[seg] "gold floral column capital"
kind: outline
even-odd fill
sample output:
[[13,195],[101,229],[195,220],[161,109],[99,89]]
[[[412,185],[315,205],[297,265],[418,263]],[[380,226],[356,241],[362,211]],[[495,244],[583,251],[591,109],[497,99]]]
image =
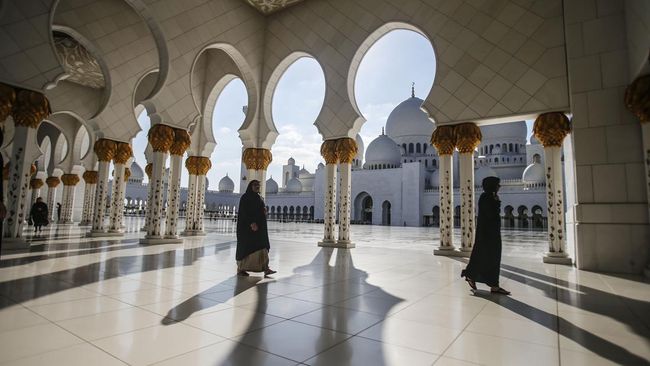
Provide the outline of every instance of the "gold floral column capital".
[[40,189],[44,184],[43,180],[36,178],[34,178],[30,180],[30,188],[33,189]]
[[121,142],[118,142],[115,154],[113,157],[113,162],[116,164],[126,164],[129,159],[133,156],[132,148],[130,144]]
[[3,168],[3,180],[8,180],[9,178],[9,163],[6,163]]
[[161,152],[168,153],[171,147],[174,142],[175,134],[173,128],[166,125],[160,124],[156,124],[150,128],[148,135],[148,140],[152,147],[154,152]]
[[13,87],[0,83],[0,123],[4,122],[8,118],[12,111],[16,98],[16,93]]
[[320,150],[321,155],[322,155],[326,162],[326,164],[337,164],[339,160],[339,154],[337,148],[337,140],[327,140],[322,143]]
[[170,154],[173,155],[182,156],[189,147],[191,143],[191,139],[190,135],[187,130],[179,129],[174,129],[174,139],[172,144],[170,148]]
[[145,167],[145,173],[146,173],[148,178],[151,179],[152,173],[153,165],[152,163],[148,163]]
[[357,148],[356,140],[351,138],[341,138],[336,140],[336,152],[338,156],[340,163],[345,164],[350,164],[355,157],[358,151],[358,146]]
[[456,144],[456,135],[454,130],[454,126],[439,126],[433,131],[431,139],[431,143],[435,146],[438,151],[438,155],[452,155]]
[[61,177],[61,181],[63,182],[64,186],[75,186],[80,180],[79,176],[76,174],[63,174]]
[[85,171],[82,176],[86,184],[97,184],[98,180],[98,172],[96,171]]
[[60,183],[61,182],[59,178],[55,176],[51,176],[47,178],[45,182],[49,188],[56,188]]
[[482,134],[480,128],[474,123],[463,123],[458,125],[454,126],[454,130],[456,143],[455,144],[457,148],[460,153],[473,153],[480,143],[482,138]]
[[541,142],[544,147],[555,146],[561,147],[563,140],[571,130],[571,125],[567,116],[561,112],[550,112],[539,115],[536,119],[533,126],[533,133],[537,139]]
[[32,128],[37,128],[43,120],[45,118],[52,113],[51,112],[49,102],[45,96],[41,93],[28,90],[21,89],[16,92],[16,98],[12,113],[14,120],[16,126],[22,126]]
[[212,164],[211,165],[211,160],[207,157],[197,157],[197,175],[206,175],[211,168]]
[[272,160],[272,154],[270,150],[261,148],[246,148],[243,153],[243,159],[244,163],[248,169],[253,170],[266,170],[268,166]]
[[124,175],[124,180],[127,182],[131,175],[131,172],[130,168],[125,168]]
[[100,162],[110,162],[114,158],[117,151],[117,143],[114,141],[106,139],[98,139],[94,145],[94,150]]
[[626,88],[624,99],[625,104],[628,109],[629,110],[638,117],[641,123],[645,123],[650,122],[650,74],[644,75],[637,78]]

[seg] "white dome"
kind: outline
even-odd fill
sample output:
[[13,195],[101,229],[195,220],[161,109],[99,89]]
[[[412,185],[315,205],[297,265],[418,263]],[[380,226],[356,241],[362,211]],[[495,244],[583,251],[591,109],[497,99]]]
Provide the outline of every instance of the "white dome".
[[296,178],[291,178],[287,183],[286,188],[286,192],[291,193],[298,193],[302,192],[303,186],[302,188],[302,183]]
[[233,192],[234,190],[234,182],[226,174],[226,176],[222,178],[219,182],[218,187],[219,192]]
[[366,165],[379,164],[387,164],[393,166],[399,166],[401,161],[401,152],[399,147],[395,141],[386,135],[382,134],[375,139],[370,143],[366,152]]
[[489,177],[498,177],[498,175],[495,171],[495,170],[488,166],[484,165],[483,165],[476,169],[475,173],[474,184],[480,186],[482,185],[482,182],[484,178]]
[[434,123],[430,120],[425,112],[421,108],[423,101],[416,97],[411,97],[398,105],[390,114],[387,120],[386,127],[386,132],[389,137],[400,143],[408,141],[400,141],[404,138],[422,137],[428,142],[435,128]]
[[519,138],[525,141],[527,134],[527,127],[525,121],[519,121],[517,122],[496,124],[494,125],[480,126],[481,131],[482,135],[482,141],[497,140],[501,140],[505,138]]
[[325,166],[322,162],[318,164],[318,169],[321,169],[325,167]]
[[144,177],[144,173],[142,168],[135,162],[133,162],[130,168],[131,174],[130,178],[128,179],[134,180],[138,180],[142,181]]
[[270,194],[274,194],[278,193],[278,185],[272,177],[266,181],[266,193]]
[[527,167],[524,171],[522,175],[522,179],[524,183],[539,183],[545,181],[545,173],[544,166],[538,162],[534,162]]

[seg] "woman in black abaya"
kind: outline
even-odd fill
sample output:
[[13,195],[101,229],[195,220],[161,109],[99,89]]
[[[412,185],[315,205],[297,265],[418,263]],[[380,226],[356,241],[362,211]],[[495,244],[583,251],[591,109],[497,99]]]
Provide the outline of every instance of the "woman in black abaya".
[[478,214],[475,241],[469,262],[465,270],[461,271],[461,277],[465,277],[465,279],[473,290],[477,289],[476,282],[484,283],[490,286],[492,293],[509,295],[510,292],[500,287],[499,284],[500,264],[502,247],[500,229],[501,225],[500,206],[500,201],[497,193],[500,187],[500,179],[496,177],[485,177],[482,182],[484,192],[480,196],[478,204]]
[[249,276],[247,271],[258,272],[263,272],[267,276],[276,272],[269,268],[269,260],[268,253],[270,249],[270,245],[268,236],[265,204],[260,195],[260,181],[254,180],[249,183],[246,191],[240,199],[237,226],[237,248],[236,252],[237,268],[237,274],[241,276]]

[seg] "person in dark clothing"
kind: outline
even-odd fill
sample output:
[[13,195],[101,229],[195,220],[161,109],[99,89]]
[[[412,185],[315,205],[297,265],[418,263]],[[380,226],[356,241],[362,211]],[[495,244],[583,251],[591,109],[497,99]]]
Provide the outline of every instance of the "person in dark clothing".
[[57,203],[56,205],[57,215],[57,222],[61,220],[61,211],[62,207],[61,203]]
[[501,294],[508,295],[511,293],[499,286],[500,265],[502,248],[501,236],[500,229],[501,225],[500,208],[500,201],[497,193],[500,187],[500,179],[496,177],[485,177],[482,182],[484,192],[480,196],[478,204],[478,216],[476,230],[475,241],[469,262],[465,270],[461,271],[461,277],[464,277],[472,290],[477,290],[476,282],[484,283],[490,286],[491,292]]
[[42,226],[46,226],[49,224],[48,217],[48,208],[41,197],[37,197],[36,201],[32,207],[30,212],[30,216],[35,228],[35,233],[42,232]]
[[237,268],[237,274],[241,276],[249,276],[247,271],[258,272],[263,272],[267,276],[277,272],[270,269],[268,265],[269,261],[268,253],[270,249],[267,227],[266,211],[264,202],[260,195],[260,181],[254,180],[249,183],[246,191],[242,196],[239,203],[239,212],[237,224],[237,248],[236,252]]
[[[4,235],[3,226],[3,222],[6,216],[7,211],[3,200],[4,199],[3,184],[0,184],[0,252],[1,250],[2,242],[2,238]],[[0,154],[0,168],[4,169],[4,161],[2,154]],[[3,131],[4,130],[0,129],[0,146],[3,142]],[[3,169],[3,175],[4,171]]]

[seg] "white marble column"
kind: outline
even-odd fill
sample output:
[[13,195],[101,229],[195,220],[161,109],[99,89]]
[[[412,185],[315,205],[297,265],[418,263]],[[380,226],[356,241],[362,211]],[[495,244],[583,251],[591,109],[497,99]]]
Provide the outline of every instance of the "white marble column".
[[339,225],[338,238],[336,246],[340,248],[351,248],[355,247],[350,238],[351,226],[350,228],[351,202],[351,163],[341,163],[339,166],[340,181],[339,216]]
[[197,192],[197,175],[192,173],[192,172],[188,166],[189,175],[188,184],[188,193],[186,207],[186,216],[185,229],[183,235],[189,236],[193,235],[195,225]]
[[114,162],[111,203],[109,214],[109,226],[108,233],[117,235],[121,235],[123,233],[122,224],[124,205],[124,199],[123,199],[125,187],[124,183],[125,177],[125,167],[124,163],[118,162],[114,158]]
[[75,193],[76,184],[79,182],[79,178],[77,174],[65,174],[60,178],[64,185],[62,203],[61,217],[59,221],[60,224],[69,224],[73,223],[73,212]]
[[182,155],[171,154],[170,164],[169,189],[167,197],[168,203],[167,209],[165,238],[178,238],[178,232],[177,228],[180,204],[179,205],[180,195],[180,187],[182,160]]
[[148,178],[147,191],[147,199],[145,207],[145,221],[144,225],[141,229],[141,231],[148,232],[148,227],[150,226],[151,216],[150,203],[153,197],[152,173],[152,169],[153,163],[148,163],[145,167],[145,172]]
[[162,239],[162,226],[163,204],[164,176],[168,154],[164,151],[153,152],[152,181],[150,181],[152,192],[152,196],[149,204],[149,208],[151,211],[151,215],[146,238],[151,239]]
[[7,203],[8,190],[9,176],[9,163],[7,162],[3,168],[3,196],[2,198],[4,203]]
[[105,139],[100,139],[95,143],[94,150],[98,157],[98,173],[95,200],[95,203],[92,225],[90,236],[102,236],[106,234],[104,222],[106,202],[107,202],[109,173],[110,163],[114,157],[117,150],[117,142]]
[[336,163],[329,163],[326,165],[325,188],[324,217],[324,233],[323,240],[317,245],[326,247],[335,246],[336,242],[335,231],[336,233],[336,214],[337,178],[337,167]]
[[84,191],[84,199],[82,211],[82,218],[79,226],[87,226],[92,224],[92,220],[94,208],[96,188],[97,184],[98,175],[96,171],[86,171],[82,176],[84,180],[85,184]]
[[570,131],[570,124],[568,118],[561,112],[550,112],[538,116],[534,123],[533,132],[544,147],[546,178],[546,188],[549,246],[549,250],[543,258],[544,263],[565,264],[572,264],[572,260],[567,253],[564,202],[564,187],[562,165],[562,143],[565,137]]
[[[645,164],[645,174],[649,216],[650,216],[650,123],[650,119],[648,120],[642,120],[641,128],[642,128],[643,153]],[[644,270],[644,274],[646,278],[650,278],[650,259]]]
[[48,219],[52,222],[55,216],[55,203],[56,191],[60,182],[60,178],[53,176],[46,178],[46,183],[48,187],[47,200],[48,212],[49,216]]
[[37,198],[41,196],[41,188],[44,184],[42,179],[34,178],[33,177],[30,181],[31,195],[30,206],[29,206],[31,211],[31,207],[35,204]]
[[447,155],[440,155],[439,160],[439,188],[440,210],[440,246],[436,254],[451,254],[445,252],[455,251],[454,241],[453,243],[454,217],[453,186],[453,155],[449,154]]
[[197,195],[195,211],[195,235],[200,235],[204,234],[204,210],[205,202],[206,180],[206,175],[202,174],[197,176]]
[[474,178],[474,158],[473,153],[461,153],[459,156],[459,162],[461,205],[461,252],[466,256],[470,255],[473,247],[475,228],[475,211]]
[[30,207],[28,207],[27,197],[29,190],[29,185],[32,174],[32,162],[39,156],[40,152],[36,139],[36,135],[37,131],[36,127],[30,127],[23,125],[19,125],[16,120],[15,132],[13,141],[9,173],[9,181],[7,189],[7,216],[3,226],[4,230],[3,249],[10,249],[25,248],[29,246],[24,240],[22,236],[23,227],[26,218],[29,214]]

